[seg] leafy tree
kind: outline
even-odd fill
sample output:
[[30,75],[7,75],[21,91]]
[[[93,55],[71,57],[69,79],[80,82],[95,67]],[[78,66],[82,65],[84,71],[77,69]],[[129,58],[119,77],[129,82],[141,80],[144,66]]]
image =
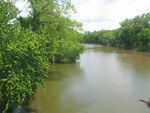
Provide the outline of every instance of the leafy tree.
[[143,28],[141,32],[137,34],[137,43],[136,47],[140,50],[144,50],[144,51],[146,50],[150,50],[150,28],[144,28],[144,30]]
[[[71,3],[66,1],[65,4],[59,4],[55,1],[48,2],[48,0],[40,1],[33,0],[29,1],[32,9],[34,10],[30,12],[34,14],[24,18],[22,17],[17,18],[18,11],[16,7],[15,9],[14,3],[0,0],[0,11],[1,9],[0,16],[0,75],[0,113],[12,113],[13,109],[20,107],[25,107],[30,101],[36,92],[37,86],[43,83],[44,79],[47,77],[47,73],[50,63],[53,63],[60,59],[59,63],[60,62],[75,62],[76,59],[79,58],[79,54],[83,51],[83,46],[79,43],[82,36],[78,31],[80,30],[81,24],[66,17],[68,9],[72,7]],[[16,19],[19,19],[20,24],[11,21]],[[54,7],[49,7],[52,5]],[[40,14],[39,16],[36,14]]]
[[11,21],[9,20],[15,19],[18,13],[18,10],[15,6],[15,5],[10,2],[5,2],[4,0],[0,0],[0,23],[3,24],[1,23],[6,24],[9,22]]
[[[22,25],[23,24],[24,24],[23,22],[28,19],[28,20],[31,25],[29,26],[31,26],[33,31],[39,30],[38,29],[42,26],[47,25],[51,25],[53,27],[59,27],[59,25],[57,24],[61,23],[59,22],[65,19],[63,19],[65,16],[66,20],[67,18],[70,14],[73,10],[74,12],[74,7],[69,0],[38,0],[40,1],[36,0],[28,0],[29,5],[30,3],[29,8],[32,10],[28,13],[30,13],[30,16],[26,18],[24,18],[25,19],[24,21],[20,21]],[[23,20],[23,17],[18,20]],[[63,24],[62,21],[61,24]],[[69,18],[68,20],[70,21]]]
[[84,36],[84,42],[93,43],[98,43],[104,45],[110,45],[114,46],[115,36],[115,32],[114,34],[115,30],[110,31],[112,30],[101,30],[101,31],[87,32]]
[[[61,54],[66,54],[59,50],[62,50],[62,44],[66,46],[65,48],[70,48],[70,54],[72,53],[71,50],[71,46],[69,45],[75,46],[76,48],[80,47],[80,50],[83,50],[83,46],[76,46],[82,37],[78,31],[80,31],[82,26],[82,24],[74,20],[69,19],[68,17],[73,10],[74,12],[74,8],[70,1],[66,0],[59,1],[53,0],[45,0],[41,1],[33,0],[29,0],[30,6],[30,7],[32,10],[30,13],[31,16],[24,18],[21,17],[18,19],[23,27],[26,28],[31,27],[33,31],[35,31],[40,34],[43,34],[45,38],[45,41],[47,53],[49,53],[49,61],[52,63],[57,62],[64,62],[63,58],[59,57],[61,56],[65,57],[64,56],[68,57],[68,56],[72,57],[69,55],[63,55]],[[75,54],[74,58],[79,58],[75,56],[79,56],[79,54],[83,51],[79,51]],[[70,61],[70,60],[66,62],[72,62],[76,60]],[[67,60],[72,58],[66,58]],[[67,43],[69,42],[70,44],[68,45]]]
[[30,16],[28,17],[18,17],[17,19],[19,22],[21,26],[22,27],[26,29],[28,29],[32,27],[31,24],[32,26],[32,17]]
[[118,36],[118,40],[120,40],[120,46],[121,46],[126,49],[129,49],[138,48],[139,42],[138,42],[139,40],[137,36],[138,33],[139,35],[140,31],[141,33],[143,28],[148,28],[150,27],[149,25],[150,17],[150,13],[146,13],[148,14],[144,14],[140,16],[141,15],[134,17],[136,18],[131,19],[127,19],[121,23],[121,27],[118,33],[119,34]]
[[149,32],[150,26],[150,13],[146,13],[146,14],[139,15],[135,17],[132,19],[127,19],[120,23],[120,25],[121,27],[116,30],[103,30],[95,32],[89,32],[85,33],[84,38],[84,42],[91,43],[99,43],[99,44],[115,46],[120,48],[129,49],[146,50],[150,50],[149,45],[149,38],[150,30]]
[[[1,59],[2,65],[1,63],[0,77],[0,81],[1,101],[0,99],[1,106],[0,111],[3,113],[7,112],[7,113],[12,111],[13,109],[17,107],[21,107],[25,105],[35,93],[37,88],[37,85],[43,83],[43,81],[46,76],[48,65],[47,57],[45,56],[44,55],[44,50],[45,51],[43,47],[42,48],[40,43],[41,43],[37,38],[37,36],[39,40],[41,38],[40,36],[35,34],[30,30],[23,30],[20,28],[12,27],[10,25],[6,26],[0,28],[4,28],[0,30],[1,35],[1,39],[6,41],[3,41],[2,45],[6,45],[2,47],[1,48],[1,53],[2,61]],[[4,33],[7,32],[7,34]]]

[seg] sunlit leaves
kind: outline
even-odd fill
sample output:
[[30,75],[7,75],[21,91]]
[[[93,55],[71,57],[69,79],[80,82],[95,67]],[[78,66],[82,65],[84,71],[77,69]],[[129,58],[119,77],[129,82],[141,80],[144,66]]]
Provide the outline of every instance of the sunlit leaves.
[[[48,69],[48,60],[46,56],[44,56],[45,52],[44,48],[40,47],[43,45],[38,44],[42,41],[40,41],[41,37],[38,35],[29,30],[24,30],[20,28],[19,29],[21,30],[11,29],[10,25],[9,28],[5,27],[2,29],[12,30],[4,37],[6,41],[9,39],[9,41],[5,43],[3,41],[2,45],[8,45],[2,48],[1,49],[1,58],[0,83],[1,83],[0,88],[2,93],[0,98],[2,98],[1,103],[8,106],[0,109],[0,110],[6,112],[8,108],[13,109],[28,102],[31,95],[32,96],[35,92],[38,84],[39,84],[43,83],[43,79],[45,78],[47,74],[46,73]],[[12,39],[15,38],[16,40]]]
[[83,52],[83,46],[79,43],[82,39],[82,35],[78,32],[81,28],[81,24],[75,21],[70,20],[67,16],[67,10],[70,11],[73,7],[69,0],[65,0],[62,2],[51,0],[29,0],[30,4],[30,8],[32,9],[30,17],[22,18],[24,17],[17,18],[18,22],[14,23],[9,23],[12,19],[16,18],[17,10],[11,2],[5,2],[0,0],[0,11],[1,9],[0,16],[0,113],[12,113],[13,109],[26,106],[30,101],[36,92],[37,86],[43,83],[46,77],[47,77],[47,73],[49,69],[49,65],[53,63],[75,62],[75,60],[79,58],[79,54]]

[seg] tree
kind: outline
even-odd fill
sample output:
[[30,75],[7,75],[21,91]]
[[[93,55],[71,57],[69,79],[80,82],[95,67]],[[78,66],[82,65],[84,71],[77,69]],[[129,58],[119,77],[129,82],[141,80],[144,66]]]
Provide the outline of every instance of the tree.
[[[47,74],[48,66],[49,65],[48,60],[45,49],[42,43],[44,38],[40,35],[36,34],[29,29],[23,30],[19,25],[14,23],[10,25],[9,21],[15,18],[17,13],[17,11],[12,2],[10,2],[0,1],[1,6],[0,8],[5,10],[1,10],[0,14],[2,18],[1,17],[0,30],[0,112],[3,113],[12,113],[13,109],[25,106],[30,100],[36,91],[37,87],[38,84],[42,84]],[[13,9],[10,8],[14,7]]]
[[[80,47],[80,50],[83,50],[83,46],[81,46],[81,45],[77,47],[78,43],[81,40],[82,36],[78,32],[81,30],[82,24],[74,20],[71,20],[69,17],[70,13],[75,10],[74,9],[73,5],[71,4],[69,0],[55,1],[57,0],[44,0],[40,1],[34,0],[29,0],[30,6],[30,8],[33,10],[30,12],[30,16],[25,18],[20,17],[18,20],[20,21],[22,27],[26,28],[31,27],[33,31],[35,31],[40,34],[43,34],[45,38],[45,46],[47,49],[47,53],[49,53],[49,60],[51,63],[56,62],[63,62],[65,61],[60,61],[64,59],[71,60],[71,58],[63,58],[66,57],[72,56],[68,55],[61,55],[66,53],[67,52],[62,53],[62,51],[59,51],[63,49],[62,44],[67,46],[64,48],[70,48],[70,55],[72,50],[70,45],[71,45],[77,48]],[[76,59],[82,51],[77,51],[74,57]],[[66,44],[69,42],[71,44]]]
[[148,28],[150,27],[149,25],[150,17],[150,13],[146,13],[148,14],[144,14],[140,16],[136,16],[135,18],[131,19],[127,19],[121,23],[121,28],[119,29],[118,36],[118,40],[120,40],[120,44],[123,48],[128,49],[138,48],[139,39],[138,38],[140,37],[137,37],[137,33],[138,34],[143,31],[141,30],[144,28]]
[[150,28],[144,28],[144,30],[143,28],[141,32],[137,34],[137,48],[140,50],[145,50],[143,51],[148,50],[150,50]]
[[120,48],[129,49],[146,50],[150,50],[150,45],[149,38],[150,30],[149,32],[150,26],[150,13],[146,13],[146,14],[139,15],[135,17],[132,19],[126,19],[122,22],[120,24],[121,27],[116,30],[103,30],[95,32],[86,32],[84,36],[84,42],[89,43],[98,43],[104,45],[108,45],[115,46]]
[[0,0],[0,23],[7,24],[9,22],[11,22],[9,21],[15,19],[18,13],[18,10],[13,3],[12,5],[12,2],[5,2],[4,0]]
[[[60,27],[57,25],[61,22],[59,21],[65,20],[62,18],[66,17],[65,18],[70,21],[70,19],[68,18],[72,11],[74,11],[74,7],[69,0],[38,0],[40,1],[36,0],[28,0],[29,4],[30,4],[28,8],[29,8],[32,10],[28,13],[30,13],[30,16],[28,18],[30,18],[31,22],[30,25],[31,23],[30,27],[31,26],[33,31],[34,31],[38,30],[41,26],[48,25],[50,25],[54,27],[54,26]],[[21,20],[23,19],[22,17]],[[23,18],[26,19],[27,19],[27,18]],[[63,24],[62,22],[61,24]]]

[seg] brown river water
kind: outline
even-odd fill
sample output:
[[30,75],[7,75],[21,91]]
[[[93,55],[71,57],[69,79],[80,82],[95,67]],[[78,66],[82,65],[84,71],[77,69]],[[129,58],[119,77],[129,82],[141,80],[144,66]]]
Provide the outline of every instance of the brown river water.
[[38,90],[34,101],[32,101],[30,107],[35,110],[39,113],[150,113],[150,109],[143,103],[138,100],[141,99],[150,99],[150,52],[139,52],[131,50],[124,50],[108,47],[97,45],[85,45],[89,48],[80,56],[80,59],[74,64],[57,64],[53,66],[53,70],[50,74],[49,80],[47,80],[45,84],[45,88],[41,86]]

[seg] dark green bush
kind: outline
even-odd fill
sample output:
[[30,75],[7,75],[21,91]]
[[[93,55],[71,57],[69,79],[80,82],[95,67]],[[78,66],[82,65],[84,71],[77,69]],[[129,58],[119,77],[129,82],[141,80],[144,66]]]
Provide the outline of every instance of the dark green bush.
[[24,30],[19,27],[15,27],[12,25],[6,25],[4,26],[0,26],[0,35],[1,33],[0,39],[2,42],[0,48],[0,56],[1,60],[0,61],[1,65],[0,72],[0,89],[1,93],[0,102],[1,109],[0,107],[0,112],[5,113],[17,107],[20,107],[26,104],[34,94],[36,92],[37,86],[38,84],[42,84],[45,77],[46,77],[48,68],[48,60],[44,49],[41,41],[43,37],[34,33],[30,30]]

